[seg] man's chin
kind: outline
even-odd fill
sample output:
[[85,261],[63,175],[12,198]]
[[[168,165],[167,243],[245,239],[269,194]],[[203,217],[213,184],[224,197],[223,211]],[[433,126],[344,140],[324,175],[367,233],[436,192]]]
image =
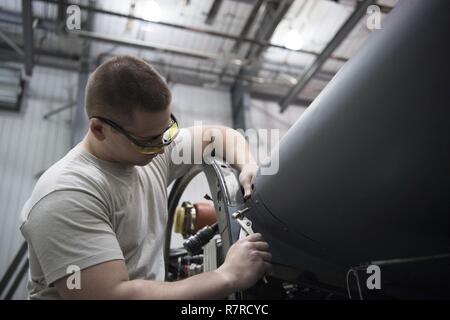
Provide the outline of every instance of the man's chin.
[[153,155],[151,156],[145,157],[141,159],[136,163],[135,164],[135,165],[140,166],[145,166],[152,162],[152,160],[153,160],[155,156]]

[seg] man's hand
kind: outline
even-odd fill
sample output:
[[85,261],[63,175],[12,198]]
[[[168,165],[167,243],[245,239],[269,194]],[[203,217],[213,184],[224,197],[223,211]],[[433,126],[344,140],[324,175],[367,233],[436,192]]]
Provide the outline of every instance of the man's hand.
[[252,192],[253,188],[253,183],[258,169],[258,165],[256,164],[247,164],[245,165],[244,165],[240,173],[239,177],[239,181],[244,190],[244,198],[245,200],[251,197]]
[[[252,184],[258,168],[257,162],[251,153],[249,145],[243,136],[235,130],[224,126],[198,126],[188,128],[192,137],[192,149],[194,153],[196,149],[194,143],[196,141],[201,141],[202,145],[202,155],[205,155],[205,151],[208,146],[210,150],[214,150],[217,156],[223,159],[234,167],[240,171],[239,181],[244,190],[244,199],[250,198],[252,191]],[[232,157],[227,158],[228,154]],[[231,148],[231,150],[226,149]]]
[[268,251],[269,247],[268,243],[264,241],[262,235],[258,233],[255,233],[238,241],[229,248],[225,261],[216,271],[226,278],[232,285],[233,291],[237,291],[247,289],[253,285],[266,274],[270,274],[272,267],[271,262],[272,256],[270,252]]
[[201,273],[180,281],[172,282],[167,282],[137,279],[130,281],[127,268],[123,260],[116,260],[104,262],[82,270],[80,283],[81,289],[69,289],[67,285],[67,276],[56,281],[54,285],[61,297],[65,299],[221,299],[236,291],[245,289],[250,287],[266,274],[271,272],[271,255],[268,251],[268,244],[264,242],[261,234],[253,234],[236,242],[229,250],[224,263],[216,271]]

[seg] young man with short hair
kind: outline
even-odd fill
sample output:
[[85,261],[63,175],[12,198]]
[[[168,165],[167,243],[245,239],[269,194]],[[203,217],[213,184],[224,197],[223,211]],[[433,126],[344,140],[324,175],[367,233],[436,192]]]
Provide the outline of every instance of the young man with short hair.
[[[235,165],[241,171],[239,179],[245,191],[245,197],[250,196],[252,179],[256,172],[257,166],[243,137],[234,130],[221,126],[205,126],[180,130],[171,109],[171,94],[164,80],[150,65],[139,59],[128,56],[117,56],[103,63],[90,76],[86,89],[85,107],[89,120],[89,129],[83,140],[42,175],[22,212],[23,221],[21,231],[28,244],[30,266],[29,297],[35,299],[189,299],[222,298],[237,290],[248,288],[270,270],[271,255],[268,251],[268,245],[259,233],[238,241],[231,247],[223,264],[215,271],[207,272],[176,282],[164,282],[165,271],[163,251],[167,218],[167,185],[188,171],[190,164],[175,164],[171,159],[171,153],[194,148],[193,144],[208,135],[212,140],[200,142],[202,151],[214,140],[221,139],[222,150],[215,150],[218,157],[227,154],[227,145],[232,145],[235,157],[248,158],[247,163]],[[80,289],[68,285],[69,270],[80,270]],[[226,143],[231,138],[235,143]]]

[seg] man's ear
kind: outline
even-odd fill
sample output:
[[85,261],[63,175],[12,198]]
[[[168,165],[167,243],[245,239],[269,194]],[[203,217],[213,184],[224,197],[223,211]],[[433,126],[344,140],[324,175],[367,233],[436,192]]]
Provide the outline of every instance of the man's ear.
[[92,133],[99,141],[103,141],[106,138],[105,133],[106,127],[103,122],[102,123],[99,119],[93,118],[89,120],[89,128]]

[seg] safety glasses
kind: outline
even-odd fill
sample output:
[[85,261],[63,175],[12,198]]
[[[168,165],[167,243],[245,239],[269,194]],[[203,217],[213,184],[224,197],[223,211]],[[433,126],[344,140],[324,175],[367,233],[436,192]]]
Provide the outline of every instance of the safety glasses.
[[99,116],[93,116],[90,118],[95,118],[107,124],[117,131],[122,134],[128,139],[138,152],[145,154],[156,154],[160,152],[167,146],[172,143],[178,134],[180,129],[177,121],[175,117],[171,114],[171,119],[170,123],[163,133],[147,141],[140,141],[135,137],[124,129],[119,125],[113,121]]

